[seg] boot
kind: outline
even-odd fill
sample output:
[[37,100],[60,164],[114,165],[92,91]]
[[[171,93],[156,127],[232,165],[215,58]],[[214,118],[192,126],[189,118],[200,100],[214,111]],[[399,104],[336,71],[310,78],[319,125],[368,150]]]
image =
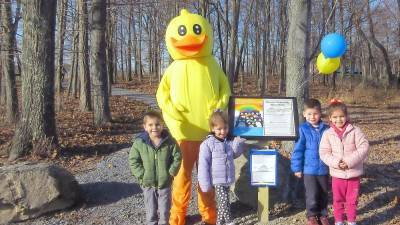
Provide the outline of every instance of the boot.
[[312,216],[310,217],[308,217],[307,225],[319,225],[317,218],[318,217]]
[[327,216],[323,216],[319,217],[319,218],[321,225],[330,225],[329,221]]

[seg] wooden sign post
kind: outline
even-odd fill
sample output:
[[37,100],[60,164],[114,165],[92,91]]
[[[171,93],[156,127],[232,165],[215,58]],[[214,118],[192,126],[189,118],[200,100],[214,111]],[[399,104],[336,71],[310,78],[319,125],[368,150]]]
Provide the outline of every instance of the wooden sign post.
[[277,182],[277,151],[274,149],[252,149],[250,152],[250,165],[251,181],[251,185],[258,186],[258,218],[261,223],[268,223],[269,219],[269,186],[276,186]]
[[258,190],[258,218],[259,222],[264,223],[266,223],[265,224],[269,222],[269,190],[268,186],[264,186],[266,187],[259,187]]

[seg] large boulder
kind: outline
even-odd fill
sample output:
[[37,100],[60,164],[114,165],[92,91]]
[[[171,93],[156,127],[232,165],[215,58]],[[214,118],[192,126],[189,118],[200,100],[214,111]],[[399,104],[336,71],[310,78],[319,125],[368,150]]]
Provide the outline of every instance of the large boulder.
[[0,224],[19,221],[37,217],[45,213],[62,209],[72,206],[78,200],[80,195],[79,186],[73,175],[66,170],[57,166],[44,163],[35,164],[26,162],[19,164],[13,165],[0,168]]
[[[285,152],[278,150],[278,186],[269,188],[269,200],[270,208],[274,207],[283,207],[283,205],[291,204],[295,200],[299,198],[304,189],[297,187],[302,185],[300,180],[296,179],[293,175],[290,169],[290,160]],[[253,208],[257,208],[258,204],[258,188],[250,185],[250,161],[249,156],[250,150],[247,151],[241,156],[235,160],[235,184],[231,186],[231,191],[234,193],[238,200],[240,202]],[[249,149],[262,149],[269,144],[265,141],[246,141]]]

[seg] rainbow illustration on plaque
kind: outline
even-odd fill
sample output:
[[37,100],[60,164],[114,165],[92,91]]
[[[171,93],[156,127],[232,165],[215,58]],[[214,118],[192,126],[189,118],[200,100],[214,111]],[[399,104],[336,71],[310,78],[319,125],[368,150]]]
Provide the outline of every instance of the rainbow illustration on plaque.
[[298,124],[297,117],[297,104],[295,98],[287,97],[272,97],[268,98],[252,97],[232,97],[229,106],[230,115],[234,118],[231,121],[231,133],[235,136],[269,138],[279,137],[289,139],[296,139],[298,133],[296,124]]
[[264,132],[263,126],[264,122],[262,114],[263,110],[263,99],[236,98],[235,103],[234,122],[233,135],[238,136],[263,136]]

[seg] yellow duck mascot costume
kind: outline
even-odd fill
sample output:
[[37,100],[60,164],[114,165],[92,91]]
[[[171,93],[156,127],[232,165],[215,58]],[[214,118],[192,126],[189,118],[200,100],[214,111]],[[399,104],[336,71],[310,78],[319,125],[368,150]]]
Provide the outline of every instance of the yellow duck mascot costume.
[[[179,15],[171,20],[167,28],[165,39],[168,51],[174,60],[166,70],[163,76],[157,91],[157,102],[162,111],[165,122],[171,133],[178,142],[182,152],[183,160],[179,171],[173,182],[172,189],[172,204],[170,220],[170,225],[184,225],[186,213],[191,194],[192,172],[195,163],[198,159],[199,146],[209,131],[208,119],[210,114],[217,108],[226,109],[231,91],[226,76],[212,55],[213,33],[211,26],[204,18],[196,14],[192,14],[183,9]],[[216,212],[214,196],[213,192],[202,193],[198,187],[198,207],[204,223],[215,224],[216,220]]]

